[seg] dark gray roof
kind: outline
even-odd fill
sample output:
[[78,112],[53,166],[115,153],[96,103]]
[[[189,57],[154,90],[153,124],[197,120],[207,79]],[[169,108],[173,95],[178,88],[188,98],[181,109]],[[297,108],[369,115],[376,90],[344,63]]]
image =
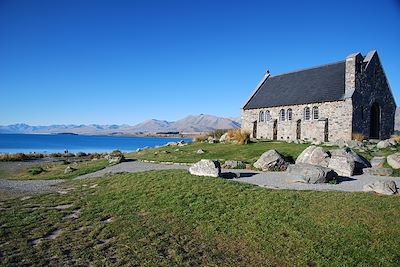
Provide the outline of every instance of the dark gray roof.
[[265,80],[245,105],[243,109],[250,109],[302,104],[314,103],[340,100],[344,99],[345,87],[345,61],[299,71],[270,77]]

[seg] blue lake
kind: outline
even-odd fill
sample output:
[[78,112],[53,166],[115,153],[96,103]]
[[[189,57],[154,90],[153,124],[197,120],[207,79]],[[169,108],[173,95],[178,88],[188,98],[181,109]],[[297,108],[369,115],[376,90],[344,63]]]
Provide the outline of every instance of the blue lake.
[[110,152],[116,149],[126,152],[132,152],[139,148],[148,147],[154,147],[163,145],[169,142],[176,142],[183,140],[186,142],[191,142],[191,139],[179,138],[168,138],[146,137],[125,137],[103,136],[68,135],[55,135],[23,134],[0,134],[0,153],[28,153],[32,152],[41,153],[45,153],[64,152],[65,149],[72,153],[81,152]]

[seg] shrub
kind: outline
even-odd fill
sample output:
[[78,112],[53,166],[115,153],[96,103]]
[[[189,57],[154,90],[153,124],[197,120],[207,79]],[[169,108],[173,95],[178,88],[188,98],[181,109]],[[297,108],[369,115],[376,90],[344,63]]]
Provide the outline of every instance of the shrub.
[[400,143],[400,135],[392,135],[391,137],[396,143]]
[[45,155],[38,153],[33,153],[27,154],[21,153],[18,153],[14,154],[0,154],[0,161],[14,161],[33,160],[45,157],[43,156]]
[[28,173],[32,175],[37,175],[45,171],[44,170],[42,167],[34,167],[29,169],[28,168]]
[[363,134],[359,133],[355,133],[352,135],[352,139],[357,141],[362,142],[365,138],[365,136]]
[[110,155],[112,157],[117,158],[121,158],[123,160],[125,159],[124,154],[119,150],[115,150],[111,152]]
[[206,141],[208,140],[208,136],[204,135],[197,135],[199,136],[195,136],[193,140],[195,142],[201,142]]
[[226,133],[227,132],[229,131],[227,130],[222,129],[218,129],[216,130],[210,134],[210,136],[216,139],[220,139],[222,135]]
[[244,144],[248,144],[250,141],[250,133],[245,131],[241,131],[240,129],[235,129],[237,130],[232,130],[228,131],[228,139],[235,141],[236,143],[241,145]]

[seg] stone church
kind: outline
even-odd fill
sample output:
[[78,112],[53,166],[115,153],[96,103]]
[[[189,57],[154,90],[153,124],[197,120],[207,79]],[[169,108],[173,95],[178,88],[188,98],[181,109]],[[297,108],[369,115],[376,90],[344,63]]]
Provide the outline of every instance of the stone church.
[[377,51],[371,51],[365,57],[359,53],[351,54],[344,60],[339,62],[297,71],[274,76],[266,75],[256,88],[254,92],[241,110],[242,130],[250,132],[253,138],[277,140],[295,140],[320,141],[324,142],[341,140],[351,140],[353,135],[359,133],[370,139],[386,139],[393,135],[396,104],[383,68],[378,55]]

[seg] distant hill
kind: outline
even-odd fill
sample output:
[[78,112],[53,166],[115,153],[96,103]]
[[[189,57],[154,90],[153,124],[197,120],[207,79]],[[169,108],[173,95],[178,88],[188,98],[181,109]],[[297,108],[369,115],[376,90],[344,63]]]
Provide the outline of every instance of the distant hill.
[[154,134],[160,132],[172,132],[189,133],[210,132],[219,129],[229,129],[240,128],[240,123],[235,119],[226,118],[201,114],[196,116],[188,116],[180,120],[173,122],[162,120],[151,119],[132,126],[124,124],[125,125],[99,125],[95,124],[85,125],[61,125],[39,126],[32,126],[25,124],[16,124],[4,126],[0,126],[0,133],[42,134],[47,134],[70,133],[86,135],[121,135],[128,134],[132,135],[139,134]]

